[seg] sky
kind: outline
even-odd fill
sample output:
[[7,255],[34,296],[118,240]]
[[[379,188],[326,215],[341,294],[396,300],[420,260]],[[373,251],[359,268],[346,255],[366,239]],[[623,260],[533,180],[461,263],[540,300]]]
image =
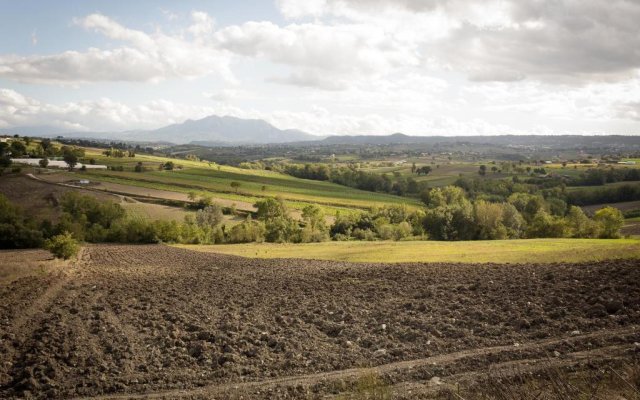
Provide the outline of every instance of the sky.
[[625,0],[295,0],[229,1],[207,0],[66,1],[0,0],[0,128],[46,126],[72,131],[117,131],[154,128],[214,114],[263,119],[282,129],[298,129],[317,135],[347,134],[476,135],[517,134],[640,134],[640,0]]

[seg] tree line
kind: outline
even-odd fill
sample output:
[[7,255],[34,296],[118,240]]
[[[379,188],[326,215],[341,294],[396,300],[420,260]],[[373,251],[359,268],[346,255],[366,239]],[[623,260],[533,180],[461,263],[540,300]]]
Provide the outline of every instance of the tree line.
[[203,202],[194,215],[187,215],[183,221],[152,220],[128,215],[120,204],[109,201],[99,201],[93,197],[68,191],[57,202],[62,215],[55,223],[47,219],[35,220],[0,194],[0,248],[18,248],[45,247],[60,252],[59,256],[68,258],[78,249],[77,242],[158,243],[208,244],[257,242],[292,243],[320,242],[330,240],[486,240],[553,237],[596,238],[617,238],[624,221],[622,213],[615,208],[607,207],[597,211],[593,217],[588,216],[578,207],[572,206],[563,212],[539,194],[513,193],[503,202],[493,202],[482,199],[471,200],[463,188],[453,186],[430,190],[425,201],[427,208],[414,210],[404,205],[395,205],[358,212],[337,214],[332,224],[328,224],[321,207],[311,204],[302,209],[301,220],[294,219],[282,198],[265,198],[257,202],[255,216],[249,214],[244,221],[231,226],[225,224],[223,207],[213,202]]

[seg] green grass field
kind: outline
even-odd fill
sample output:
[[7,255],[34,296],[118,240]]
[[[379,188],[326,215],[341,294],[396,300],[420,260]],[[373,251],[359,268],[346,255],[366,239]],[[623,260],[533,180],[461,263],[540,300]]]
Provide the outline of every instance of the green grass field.
[[[103,156],[98,151],[88,150],[85,158],[94,158],[97,164],[104,164],[110,166],[123,166],[126,171],[91,170],[84,172],[88,179],[156,189],[167,190],[185,193],[195,191],[201,194],[208,192],[220,198],[251,202],[264,197],[282,196],[292,208],[299,208],[311,202],[327,207],[326,212],[334,213],[341,208],[358,208],[363,209],[391,204],[405,204],[416,207],[420,206],[420,200],[381,193],[373,193],[327,182],[301,179],[271,171],[259,170],[250,170],[186,160],[179,160],[140,154],[133,158],[112,158]],[[170,171],[160,171],[157,166],[168,161],[172,161],[183,168]],[[137,162],[142,162],[147,170],[142,173],[131,172]],[[231,187],[231,182],[238,182],[241,186],[236,190]]]
[[192,245],[182,247],[198,251],[213,252],[256,258],[296,258],[359,262],[387,262],[391,263],[410,262],[484,263],[523,263],[578,262],[611,259],[640,258],[640,239],[528,239],[519,240],[448,242],[424,241],[390,242],[330,242],[307,244],[247,244],[204,246]]

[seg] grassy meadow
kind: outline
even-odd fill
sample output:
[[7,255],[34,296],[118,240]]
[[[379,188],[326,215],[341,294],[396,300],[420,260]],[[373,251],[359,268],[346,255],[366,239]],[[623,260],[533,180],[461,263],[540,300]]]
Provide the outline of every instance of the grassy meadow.
[[355,262],[392,262],[396,263],[411,262],[482,263],[523,263],[578,262],[613,259],[640,258],[640,239],[524,239],[516,240],[442,242],[437,241],[363,242],[332,242],[301,244],[278,244],[262,243],[203,246],[182,245],[181,247],[199,251],[221,253],[256,258],[295,258],[329,260]]

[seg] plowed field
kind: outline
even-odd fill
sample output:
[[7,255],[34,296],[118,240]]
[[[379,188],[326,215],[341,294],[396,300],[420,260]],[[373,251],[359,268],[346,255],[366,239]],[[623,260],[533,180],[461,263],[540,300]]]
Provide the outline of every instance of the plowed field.
[[[432,398],[446,388],[483,379],[489,369],[508,375],[531,373],[552,367],[580,370],[620,362],[637,362],[640,338],[640,262],[634,260],[585,264],[523,265],[359,264],[307,260],[249,259],[161,246],[86,246],[77,261],[67,266],[44,264],[30,273],[0,282],[0,398],[321,398],[353,389],[358,378],[374,374],[384,381],[395,398]],[[24,259],[25,264],[46,258],[46,252],[0,252],[0,268],[15,268]]]

